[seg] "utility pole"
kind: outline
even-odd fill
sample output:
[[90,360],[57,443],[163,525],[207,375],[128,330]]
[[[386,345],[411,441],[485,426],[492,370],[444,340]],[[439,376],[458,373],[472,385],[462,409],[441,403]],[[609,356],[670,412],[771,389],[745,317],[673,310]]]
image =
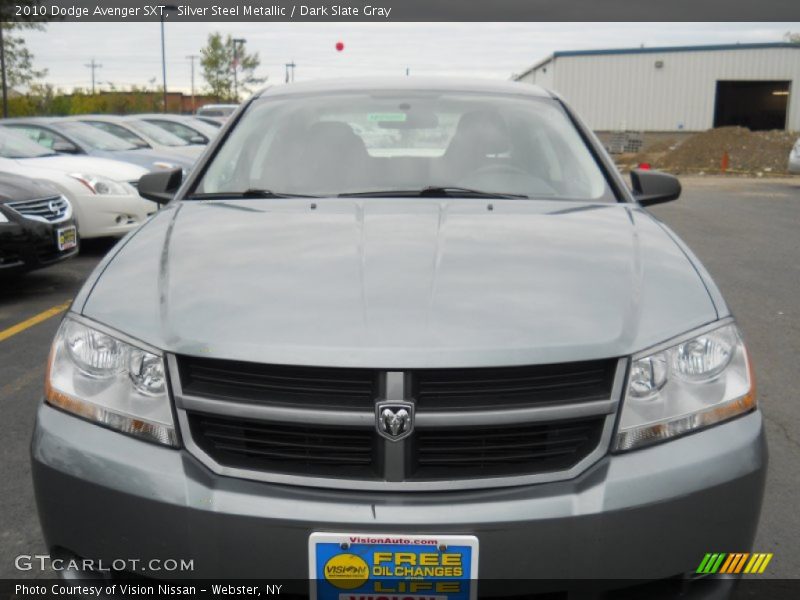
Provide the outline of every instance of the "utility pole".
[[196,110],[195,101],[195,74],[194,61],[199,57],[196,55],[188,55],[186,58],[190,59],[191,67],[191,104],[192,114],[194,114]]
[[238,102],[238,84],[237,75],[239,59],[239,50],[240,46],[245,44],[246,40],[242,38],[235,38],[232,40],[233,44],[233,64],[234,86],[234,94],[235,102]]
[[[293,60],[289,63],[285,63],[285,83],[294,82],[294,70],[296,66]],[[290,73],[291,70],[291,75]]]
[[167,113],[167,90],[166,71],[165,48],[164,14],[162,9],[160,21],[161,33],[162,74],[163,94],[163,105],[162,112]]
[[8,118],[8,108],[7,85],[5,61],[4,43],[3,34],[2,21],[0,21],[0,70],[2,73],[2,103],[3,117]]
[[168,98],[167,91],[166,64],[165,53],[165,37],[164,22],[168,12],[171,11],[177,11],[178,7],[174,5],[161,5],[160,15],[161,37],[162,70],[163,94],[163,107],[162,112],[168,112],[167,102]]
[[95,73],[96,69],[101,68],[103,64],[96,63],[94,58],[92,58],[90,63],[83,65],[91,70],[92,92],[93,97],[95,94]]

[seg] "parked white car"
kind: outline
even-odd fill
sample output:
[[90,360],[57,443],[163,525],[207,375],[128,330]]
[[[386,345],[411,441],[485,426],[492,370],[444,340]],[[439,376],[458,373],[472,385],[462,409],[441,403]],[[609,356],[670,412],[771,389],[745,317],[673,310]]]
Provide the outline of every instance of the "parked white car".
[[0,172],[17,174],[37,180],[47,181],[59,189],[72,203],[81,238],[108,237],[120,237],[144,222],[158,208],[154,203],[140,197],[136,188],[139,179],[147,170],[129,163],[101,158],[57,154],[31,141],[24,136],[4,128],[0,128]]
[[790,153],[788,165],[788,171],[791,173],[800,174],[800,139],[798,139]]

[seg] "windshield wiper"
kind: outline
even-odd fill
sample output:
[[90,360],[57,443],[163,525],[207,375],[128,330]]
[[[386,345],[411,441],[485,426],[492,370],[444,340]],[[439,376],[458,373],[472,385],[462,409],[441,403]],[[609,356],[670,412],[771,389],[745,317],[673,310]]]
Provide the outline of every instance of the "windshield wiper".
[[413,190],[379,190],[363,192],[351,192],[339,194],[339,197],[367,197],[371,196],[380,197],[407,197],[411,196],[422,197],[465,197],[482,198],[505,199],[528,199],[527,195],[493,192],[455,186],[429,186],[424,188]]
[[191,200],[226,199],[259,198],[315,198],[319,196],[278,192],[274,192],[270,190],[262,189],[249,189],[241,192],[214,192],[193,194],[186,198]]

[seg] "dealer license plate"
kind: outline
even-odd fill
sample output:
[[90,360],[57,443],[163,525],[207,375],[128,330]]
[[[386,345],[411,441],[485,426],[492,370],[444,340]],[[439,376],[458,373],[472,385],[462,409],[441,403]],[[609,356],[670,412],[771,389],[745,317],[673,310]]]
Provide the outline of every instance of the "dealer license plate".
[[75,225],[70,227],[62,228],[56,230],[57,246],[59,251],[65,251],[74,248],[77,244],[77,233]]
[[354,534],[323,533],[312,533],[309,539],[309,555],[311,588],[311,598],[321,600],[376,600],[389,597],[408,598],[423,600],[468,600],[477,596],[478,539],[474,536],[456,535]]

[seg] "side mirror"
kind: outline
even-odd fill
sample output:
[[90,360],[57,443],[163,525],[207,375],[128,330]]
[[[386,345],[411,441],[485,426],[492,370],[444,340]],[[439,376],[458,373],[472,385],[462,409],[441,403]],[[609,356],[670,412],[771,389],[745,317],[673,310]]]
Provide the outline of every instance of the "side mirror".
[[172,169],[174,170],[157,171],[151,172],[144,175],[139,179],[138,189],[139,195],[158,204],[166,204],[172,200],[182,182],[183,174],[182,169]]
[[192,136],[189,140],[191,144],[196,144],[203,145],[208,143],[208,138],[207,140],[204,136],[198,135]]
[[74,154],[80,154],[80,149],[72,143],[65,141],[55,141],[51,148],[55,152],[59,153]]
[[676,199],[680,196],[682,189],[679,180],[674,176],[669,174],[656,171],[636,169],[630,172],[633,191],[638,202],[643,206],[649,206],[671,201]]

